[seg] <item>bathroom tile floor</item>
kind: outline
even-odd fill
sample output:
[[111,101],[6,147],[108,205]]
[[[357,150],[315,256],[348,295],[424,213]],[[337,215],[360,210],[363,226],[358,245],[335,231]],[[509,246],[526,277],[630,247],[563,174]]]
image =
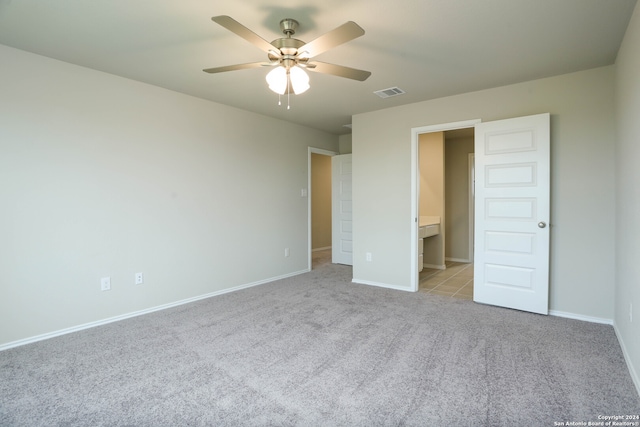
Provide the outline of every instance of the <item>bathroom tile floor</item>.
[[423,268],[419,275],[419,291],[432,294],[471,300],[473,299],[473,263],[466,263],[447,261],[445,270]]
[[[425,267],[419,275],[419,291],[432,294],[472,300],[473,298],[473,263],[466,263],[447,261],[445,270],[431,269]],[[312,252],[312,262],[313,268],[317,268],[325,264],[331,264],[331,249],[324,249]]]

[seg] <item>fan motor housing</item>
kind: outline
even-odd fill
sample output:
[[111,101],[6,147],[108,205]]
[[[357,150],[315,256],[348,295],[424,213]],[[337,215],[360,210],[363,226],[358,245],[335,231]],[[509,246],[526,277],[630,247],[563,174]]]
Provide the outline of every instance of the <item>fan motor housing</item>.
[[[272,45],[278,49],[285,55],[294,55],[297,53],[297,49],[306,43],[298,39],[290,38],[280,38],[271,42]],[[271,54],[270,57],[271,60]]]
[[306,43],[298,39],[292,38],[280,38],[271,42],[272,45],[279,49],[296,49],[304,45]]

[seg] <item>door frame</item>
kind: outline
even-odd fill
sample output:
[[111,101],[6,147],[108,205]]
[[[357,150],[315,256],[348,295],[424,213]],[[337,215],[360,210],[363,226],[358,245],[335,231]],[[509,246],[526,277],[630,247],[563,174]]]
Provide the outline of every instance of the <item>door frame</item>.
[[474,133],[474,152],[468,154],[468,174],[469,180],[468,185],[469,191],[468,191],[469,225],[469,246],[468,259],[470,263],[474,263],[474,246],[475,224],[475,131]]
[[410,290],[414,292],[418,292],[419,284],[418,259],[418,234],[419,180],[419,138],[421,134],[467,128],[473,128],[476,124],[481,123],[481,119],[473,119],[469,120],[417,127],[411,129],[411,210],[410,225],[411,235],[410,240],[411,244],[410,281]]
[[337,152],[308,146],[308,163],[307,168],[308,172],[307,189],[307,210],[308,216],[307,220],[308,236],[308,265],[307,270],[312,271],[312,217],[311,219],[312,211],[312,154],[318,154],[332,157],[341,153]]

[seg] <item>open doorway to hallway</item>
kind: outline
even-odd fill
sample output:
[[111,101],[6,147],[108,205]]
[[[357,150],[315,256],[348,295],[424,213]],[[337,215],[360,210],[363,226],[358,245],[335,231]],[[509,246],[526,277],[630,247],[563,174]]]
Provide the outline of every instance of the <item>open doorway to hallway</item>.
[[332,231],[332,180],[331,157],[337,153],[329,152],[322,150],[310,149],[309,156],[309,187],[310,191],[309,204],[309,209],[310,269],[317,268],[318,264],[323,264],[331,261]]
[[316,250],[312,252],[312,269],[316,269],[325,265],[332,263],[332,253],[331,248],[327,248],[329,249],[324,249]]

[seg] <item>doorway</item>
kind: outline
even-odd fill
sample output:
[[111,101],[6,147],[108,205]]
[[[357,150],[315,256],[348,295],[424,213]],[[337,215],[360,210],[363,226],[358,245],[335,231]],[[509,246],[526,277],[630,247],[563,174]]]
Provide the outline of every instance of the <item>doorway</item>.
[[[420,217],[419,206],[420,179],[419,174],[419,145],[420,135],[436,132],[454,131],[471,128],[482,121],[478,119],[421,127],[412,129],[412,144],[411,148],[412,152],[411,177],[411,236],[410,240],[411,244],[411,252],[413,255],[411,259],[411,289],[418,292],[419,286],[419,238],[418,234]],[[446,236],[446,223],[444,223],[444,233]]]
[[308,240],[309,244],[308,251],[308,269],[311,270],[316,267],[331,261],[331,236],[332,232],[331,225],[331,191],[332,187],[331,170],[331,158],[339,153],[331,151],[309,147],[308,152]]
[[[419,226],[418,251],[418,290],[422,292],[471,300],[473,296],[473,203],[473,179],[474,127],[419,134],[418,158],[419,186],[418,196]],[[436,226],[436,232],[424,232]]]

